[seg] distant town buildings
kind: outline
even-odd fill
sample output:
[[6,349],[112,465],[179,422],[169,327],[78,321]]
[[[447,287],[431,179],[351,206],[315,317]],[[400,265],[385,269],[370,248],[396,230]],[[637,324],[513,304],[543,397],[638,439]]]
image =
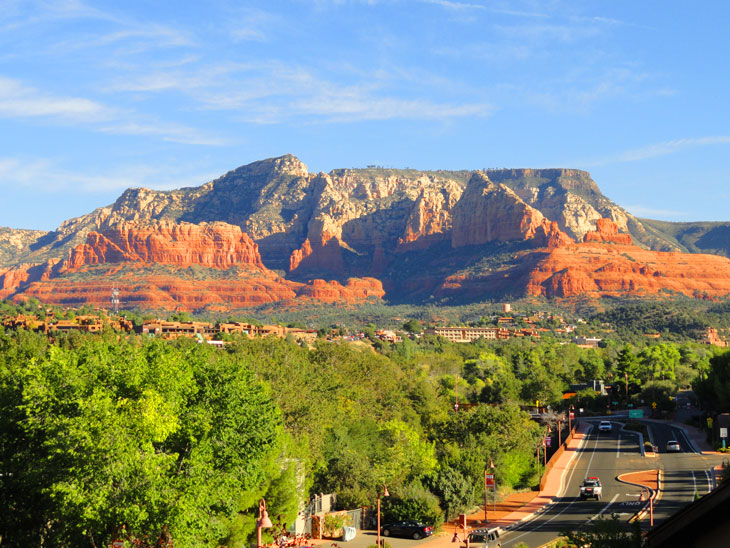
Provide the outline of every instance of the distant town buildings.
[[577,336],[572,338],[572,342],[579,347],[588,349],[593,348],[598,348],[599,344],[602,339],[593,337],[581,337]]
[[728,347],[728,343],[719,336],[717,329],[712,327],[708,327],[702,339],[702,343],[716,346],[721,347]]

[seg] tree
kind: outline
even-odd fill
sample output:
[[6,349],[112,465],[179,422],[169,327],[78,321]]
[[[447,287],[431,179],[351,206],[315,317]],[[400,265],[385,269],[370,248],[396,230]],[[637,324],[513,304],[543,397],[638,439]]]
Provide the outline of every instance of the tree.
[[0,374],[0,384],[9,398],[0,409],[0,424],[10,424],[0,450],[3,478],[3,494],[9,507],[22,516],[22,528],[3,512],[0,516],[0,534],[9,545],[106,546],[116,535],[132,539],[155,538],[168,531],[177,546],[218,546],[242,511],[250,508],[275,470],[281,447],[281,417],[265,385],[255,379],[245,364],[229,359],[227,354],[187,341],[174,345],[155,340],[128,342],[85,337],[78,348],[49,347],[43,357],[23,363],[6,362]]
[[639,522],[634,522],[630,531],[625,529],[617,514],[613,514],[609,520],[602,517],[591,521],[588,525],[576,531],[568,531],[560,534],[566,538],[568,546],[598,548],[642,548],[643,541]]
[[410,333],[421,333],[422,327],[419,321],[415,319],[411,318],[405,322],[402,326],[404,330]]

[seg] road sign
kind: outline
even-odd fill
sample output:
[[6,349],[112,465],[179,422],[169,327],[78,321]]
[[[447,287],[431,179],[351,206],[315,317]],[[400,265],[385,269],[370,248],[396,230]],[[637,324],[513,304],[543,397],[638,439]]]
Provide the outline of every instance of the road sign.
[[574,419],[575,417],[575,412],[572,410],[570,410],[569,413],[569,417],[570,419]]
[[656,402],[652,402],[651,407],[653,408],[651,409],[656,409],[657,405],[657,403]]
[[489,487],[494,487],[494,474],[490,473],[486,473],[485,476],[486,486]]
[[632,409],[630,410],[629,411],[629,418],[642,418],[643,416],[643,410],[641,409]]
[[721,427],[719,430],[720,430],[720,438],[727,438],[728,436],[728,428],[724,427],[726,428]]
[[550,437],[545,437],[545,443],[546,447],[551,447],[552,438]]

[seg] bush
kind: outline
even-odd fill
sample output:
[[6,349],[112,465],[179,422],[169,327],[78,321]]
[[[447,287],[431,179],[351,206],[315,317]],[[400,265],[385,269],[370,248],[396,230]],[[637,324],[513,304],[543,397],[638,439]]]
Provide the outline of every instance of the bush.
[[388,521],[414,520],[422,522],[430,526],[435,527],[443,522],[443,512],[440,508],[438,498],[419,483],[416,482],[408,486],[402,493],[382,500],[384,501],[383,513]]
[[349,519],[348,514],[327,514],[324,519],[324,536],[332,538],[341,536],[343,527]]

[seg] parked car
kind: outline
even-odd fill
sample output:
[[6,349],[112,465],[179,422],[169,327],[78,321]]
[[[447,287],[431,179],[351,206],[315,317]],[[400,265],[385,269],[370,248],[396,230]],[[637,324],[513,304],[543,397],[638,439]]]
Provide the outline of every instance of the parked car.
[[381,534],[386,537],[391,536],[410,538],[417,540],[433,535],[433,527],[427,525],[421,522],[410,520],[406,520],[387,524],[381,526]]
[[671,440],[667,442],[666,449],[667,452],[679,452],[681,451],[681,447],[678,441],[675,440]]
[[609,421],[601,421],[599,424],[599,432],[611,432],[612,430],[612,423]]

